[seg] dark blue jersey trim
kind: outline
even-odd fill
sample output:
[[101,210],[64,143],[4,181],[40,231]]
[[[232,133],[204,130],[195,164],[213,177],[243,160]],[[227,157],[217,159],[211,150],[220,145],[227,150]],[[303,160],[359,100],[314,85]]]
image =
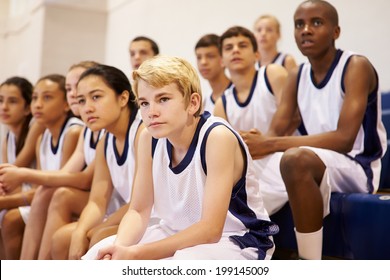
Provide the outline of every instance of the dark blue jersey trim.
[[53,154],[57,154],[57,153],[59,146],[60,140],[63,133],[66,125],[71,118],[69,117],[67,117],[64,122],[61,128],[57,143],[54,147],[53,142],[53,138],[51,134],[50,140],[51,150]]
[[126,134],[125,143],[123,150],[122,155],[119,154],[116,143],[116,138],[113,134],[112,140],[112,144],[114,151],[114,152],[116,159],[118,165],[121,166],[125,163],[128,155],[129,145],[130,147],[129,139],[129,135],[131,127],[136,117],[138,110],[139,109],[134,109],[133,111],[132,109],[130,116],[127,130]]
[[166,144],[168,155],[170,160],[169,167],[174,174],[178,174],[182,172],[189,164],[191,161],[193,157],[198,143],[199,137],[199,133],[201,128],[206,121],[211,115],[209,112],[205,112],[205,113],[201,115],[197,127],[190,145],[188,150],[184,158],[183,159],[177,166],[173,167],[172,162],[172,145],[167,138]]
[[274,93],[272,89],[272,87],[269,81],[267,74],[267,66],[264,72],[265,83],[268,90],[273,96],[274,94]]
[[236,87],[233,87],[233,95],[237,104],[241,107],[246,107],[250,102],[254,93],[255,88],[256,88],[258,73],[258,71],[256,71],[253,79],[251,87],[250,92],[246,100],[242,104],[238,99],[238,97]]
[[317,83],[315,81],[314,74],[310,65],[310,75],[312,83],[317,89],[321,89],[326,86],[326,85],[330,79],[340,59],[343,52],[342,50],[337,50],[336,53],[335,57],[325,77],[321,82]]

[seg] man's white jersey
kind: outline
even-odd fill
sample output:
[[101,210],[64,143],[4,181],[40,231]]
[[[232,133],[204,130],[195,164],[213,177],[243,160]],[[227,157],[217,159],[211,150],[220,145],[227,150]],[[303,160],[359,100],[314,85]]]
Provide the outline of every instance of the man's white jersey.
[[135,168],[135,149],[134,144],[137,131],[142,121],[137,109],[131,115],[129,122],[126,139],[122,155],[120,155],[116,147],[116,138],[113,134],[109,133],[106,134],[105,145],[105,155],[111,178],[114,189],[106,215],[110,215],[122,206],[130,201],[133,180]]
[[66,120],[61,130],[59,138],[56,146],[53,146],[52,141],[52,136],[48,128],[43,133],[40,145],[39,154],[40,152],[40,166],[42,170],[58,170],[61,168],[62,152],[64,143],[64,139],[67,132],[70,127],[74,125],[79,125],[84,126],[84,123],[79,119],[75,117],[71,117]]
[[275,97],[272,92],[272,90],[266,75],[266,67],[262,67],[256,72],[248,98],[243,103],[238,100],[236,89],[234,85],[227,89],[222,97],[225,112],[229,123],[236,131],[243,130],[247,131],[253,128],[257,129],[263,133],[267,132],[277,107]]
[[[298,76],[298,94],[297,99],[303,125],[300,130],[303,135],[307,134],[312,135],[336,130],[345,96],[344,83],[343,84],[345,70],[351,57],[354,53],[347,51],[338,50],[334,61],[324,80],[319,85],[313,81],[311,71],[311,66],[308,62],[301,65]],[[380,161],[383,154],[385,153],[387,145],[386,140],[386,132],[381,120],[381,98],[378,84],[377,89],[368,96],[368,101],[363,121],[356,138],[352,150],[347,154],[352,158],[361,164],[367,175],[368,182],[372,192],[378,188],[380,175]]]
[[223,231],[242,248],[253,247],[259,248],[259,258],[265,258],[265,251],[274,246],[269,237],[278,231],[278,227],[269,221],[269,217],[264,207],[259,187],[257,175],[254,171],[250,155],[240,136],[221,118],[214,117],[207,113],[203,113],[186,156],[177,166],[172,167],[172,146],[166,138],[158,139],[153,139],[153,173],[154,195],[154,209],[157,217],[161,218],[161,223],[175,231],[180,231],[200,221],[203,209],[204,191],[207,176],[206,149],[208,135],[215,126],[223,125],[229,128],[236,136],[242,148],[245,152],[245,169],[241,178],[233,188],[231,199]]

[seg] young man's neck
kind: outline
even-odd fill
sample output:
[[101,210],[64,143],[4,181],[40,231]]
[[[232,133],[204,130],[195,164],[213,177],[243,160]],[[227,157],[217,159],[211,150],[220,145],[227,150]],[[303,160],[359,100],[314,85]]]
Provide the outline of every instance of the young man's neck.
[[223,93],[226,89],[230,83],[230,79],[222,72],[216,79],[210,80],[209,81],[210,86],[212,90],[212,97],[215,102]]
[[168,137],[169,142],[172,144],[173,152],[173,166],[175,166],[181,162],[184,158],[187,153],[190,146],[196,130],[200,120],[200,119],[199,115],[198,117],[192,117],[192,118],[188,120],[187,124],[183,130],[181,130],[180,134]]
[[238,94],[242,93],[247,92],[249,93],[249,91],[252,85],[253,79],[255,75],[256,71],[255,67],[254,66],[250,68],[249,67],[248,71],[242,72],[231,72],[231,80],[234,85]]
[[337,53],[337,49],[336,48],[332,48],[322,55],[314,57],[314,56],[308,58],[310,62],[312,70],[316,78],[320,77],[319,79],[321,80],[322,76],[326,75],[328,71],[333,63]]

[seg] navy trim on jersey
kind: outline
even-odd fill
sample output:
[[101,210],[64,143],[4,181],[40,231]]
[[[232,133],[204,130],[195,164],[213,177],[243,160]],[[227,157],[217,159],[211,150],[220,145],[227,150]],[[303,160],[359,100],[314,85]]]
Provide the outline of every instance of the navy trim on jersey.
[[223,123],[216,122],[209,127],[205,133],[204,137],[202,141],[200,151],[201,151],[200,155],[202,168],[205,174],[207,175],[207,171],[206,156],[206,144],[209,134],[214,127],[221,125],[223,125]]
[[[373,182],[373,172],[371,166],[372,161],[376,160],[382,156],[383,150],[377,130],[376,126],[371,125],[378,122],[378,104],[377,106],[378,98],[378,76],[374,67],[374,74],[375,72],[376,81],[376,85],[373,91],[368,95],[367,105],[364,117],[362,123],[364,134],[364,148],[362,153],[355,156],[354,158],[348,155],[347,156],[353,160],[357,161],[362,167],[367,177],[367,183],[369,187],[369,192],[372,193],[374,189]],[[344,94],[345,94],[345,85],[344,80],[347,67],[353,55],[351,55],[346,62],[342,74],[341,83],[341,87]]]
[[[296,89],[295,89],[298,94],[298,92],[299,84],[303,69],[304,63],[302,63],[299,67],[298,73],[297,76],[297,82]],[[303,121],[301,117],[301,122],[298,128],[299,133],[303,136],[304,135],[308,135],[308,134]]]
[[[270,64],[274,64],[281,54],[281,52],[278,52]],[[258,67],[260,68],[262,66],[260,61],[258,61]],[[283,65],[284,63],[285,58],[283,61]]]
[[352,54],[347,60],[345,64],[344,68],[342,72],[341,83],[341,88],[344,95],[345,93],[345,85],[344,80],[347,67],[349,65],[350,61],[351,57],[352,59]]
[[288,55],[286,54],[282,61],[281,65],[284,67],[286,67],[285,64],[286,64],[286,60]]
[[108,141],[110,133],[107,133],[105,137],[104,150],[105,159],[107,160],[107,155]]
[[267,74],[267,68],[266,66],[264,73],[265,82],[267,87],[267,88],[272,95],[274,95],[271,84],[270,84]]
[[233,95],[237,104],[241,107],[246,107],[250,102],[254,93],[254,92],[257,82],[258,71],[256,71],[256,72],[253,79],[252,84],[250,91],[250,93],[247,99],[247,100],[242,103],[238,100],[237,91],[235,86],[233,89]]
[[101,129],[98,133],[96,140],[92,138],[94,138],[94,133],[95,132],[91,131],[91,136],[89,145],[90,147],[91,148],[95,150],[96,150],[97,145],[100,139],[100,136],[102,132],[102,131]]
[[227,104],[226,97],[227,96],[223,95],[221,96],[224,109],[225,113],[226,117],[227,115]]
[[116,138],[113,134],[112,140],[112,143],[116,160],[118,165],[121,166],[125,163],[127,158],[129,147],[129,137],[130,129],[134,121],[138,111],[138,109],[134,109],[136,110],[132,110],[130,117],[126,134],[124,149],[123,150],[122,155],[120,155],[117,149],[116,142]]
[[212,129],[216,127],[217,126],[222,125],[229,129],[235,136],[237,139],[243,152],[244,160],[244,167],[242,176],[245,177],[246,173],[247,165],[247,160],[248,160],[246,155],[244,145],[243,143],[237,135],[235,131],[221,122],[216,122],[211,125],[210,126],[205,133],[204,137],[202,141],[200,151],[201,151],[200,155],[201,159],[202,169],[207,176],[206,150],[206,145],[208,137]]
[[50,142],[51,150],[54,155],[57,153],[59,145],[60,140],[63,133],[66,125],[67,123],[70,119],[70,117],[67,117],[64,122],[60,131],[60,132],[56,146],[53,145],[53,137],[51,134]]
[[157,143],[159,139],[155,138],[152,138],[152,148],[151,152],[152,150],[152,155],[151,155],[153,159],[155,151],[157,144]]
[[279,51],[276,56],[274,58],[272,62],[273,63],[275,63],[277,59],[278,59],[281,54]]
[[279,228],[274,222],[258,219],[253,210],[249,207],[247,202],[246,181],[246,177],[248,165],[248,159],[243,141],[239,137],[235,131],[221,122],[215,122],[206,131],[201,144],[200,153],[202,168],[207,176],[206,151],[206,145],[207,139],[212,129],[219,125],[223,125],[227,128],[234,134],[238,141],[243,154],[244,165],[242,175],[238,182],[233,187],[228,211],[243,223],[249,231],[242,236],[235,235],[228,238],[238,245],[242,249],[249,247],[253,247],[258,249],[258,259],[265,259],[267,250],[271,249],[275,244],[270,240],[269,236],[277,234],[279,232]]
[[173,167],[172,164],[172,145],[167,138],[166,144],[168,155],[170,160],[169,167],[174,174],[178,174],[180,173],[188,166],[192,159],[194,155],[199,138],[199,133],[201,128],[206,121],[210,116],[211,115],[209,112],[205,112],[205,113],[201,115],[197,127],[190,145],[188,150],[184,158],[183,159],[177,166]]
[[[94,138],[93,131],[91,131],[91,136],[89,140],[89,147],[92,149],[96,150],[96,147],[100,139],[100,135],[102,132],[102,130],[100,130],[97,136],[97,139],[96,140],[92,139]],[[87,127],[85,127],[83,135],[84,140],[85,142],[86,138],[87,130],[89,130],[89,128]]]
[[378,159],[382,157],[383,150],[380,139],[378,133],[376,125],[372,125],[378,123],[378,104],[377,106],[378,98],[378,91],[375,91],[368,96],[368,102],[365,114],[363,120],[362,124],[364,132],[364,149],[362,153],[355,156],[355,160],[360,163],[364,170],[367,176],[368,180],[369,190],[371,194],[374,189],[372,179],[373,181],[373,173],[371,167],[371,162]]
[[310,69],[310,75],[312,83],[317,89],[321,89],[326,86],[326,85],[330,79],[343,53],[343,51],[339,49],[336,52],[336,54],[331,66],[327,73],[325,77],[322,81],[317,84],[315,81],[314,76],[312,69]]

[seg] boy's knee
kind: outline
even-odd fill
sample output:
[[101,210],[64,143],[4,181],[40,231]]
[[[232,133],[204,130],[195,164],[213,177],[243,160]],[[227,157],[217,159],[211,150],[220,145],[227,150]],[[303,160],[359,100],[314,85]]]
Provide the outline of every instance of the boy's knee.
[[310,150],[302,148],[291,148],[286,150],[283,155],[280,162],[280,170],[283,176],[289,176],[293,175],[297,176],[301,176],[300,175],[299,171],[304,171],[309,169],[313,160],[314,153]]

